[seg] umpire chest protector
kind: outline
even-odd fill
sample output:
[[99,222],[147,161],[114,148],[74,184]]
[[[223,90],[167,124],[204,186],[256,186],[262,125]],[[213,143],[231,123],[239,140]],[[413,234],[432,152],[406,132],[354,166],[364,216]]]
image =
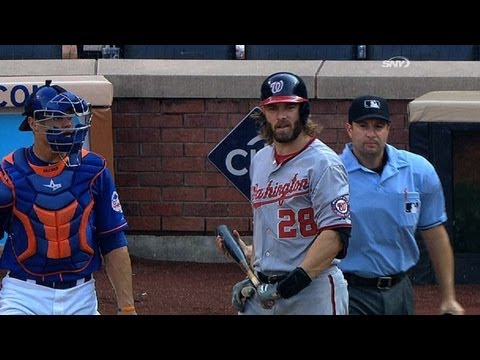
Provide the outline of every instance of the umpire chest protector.
[[4,158],[3,167],[10,179],[14,197],[14,206],[10,229],[11,249],[24,270],[33,275],[41,276],[69,272],[79,272],[86,268],[92,259],[96,245],[94,241],[95,226],[94,221],[92,183],[105,168],[106,164],[104,159],[95,154],[83,151],[83,160],[80,166],[68,167],[62,162],[48,166],[36,166],[28,162],[26,155],[27,149],[20,149]]

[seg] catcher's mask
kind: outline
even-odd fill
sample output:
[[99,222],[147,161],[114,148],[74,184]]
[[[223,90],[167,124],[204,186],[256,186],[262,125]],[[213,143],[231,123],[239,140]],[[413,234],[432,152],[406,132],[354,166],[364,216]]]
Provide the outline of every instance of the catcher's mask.
[[51,98],[46,104],[44,108],[33,111],[33,116],[36,121],[39,128],[43,130],[46,135],[47,140],[53,152],[61,154],[63,160],[67,166],[78,166],[81,162],[81,153],[82,147],[91,124],[92,117],[90,104],[70,91],[63,91]]
[[56,85],[51,85],[51,80],[46,80],[45,85],[39,87],[34,91],[30,95],[26,100],[24,106],[24,111],[22,115],[26,115],[25,119],[22,122],[19,127],[19,131],[30,131],[32,130],[29,124],[28,119],[30,117],[34,117],[36,121],[40,119],[35,118],[34,111],[38,117],[41,113],[38,111],[45,109],[48,102],[56,96],[61,93],[67,91],[67,90],[60,86]]

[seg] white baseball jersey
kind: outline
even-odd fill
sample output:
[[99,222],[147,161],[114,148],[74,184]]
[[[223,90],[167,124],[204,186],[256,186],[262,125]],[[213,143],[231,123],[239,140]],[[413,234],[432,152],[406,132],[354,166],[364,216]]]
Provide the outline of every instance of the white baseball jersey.
[[251,189],[251,202],[253,209],[254,230],[253,234],[254,256],[253,266],[256,271],[269,274],[289,272],[301,264],[309,248],[321,230],[351,226],[349,206],[349,189],[347,172],[340,158],[332,149],[316,138],[315,137],[296,155],[277,165],[275,158],[274,146],[266,146],[253,157],[250,167]]

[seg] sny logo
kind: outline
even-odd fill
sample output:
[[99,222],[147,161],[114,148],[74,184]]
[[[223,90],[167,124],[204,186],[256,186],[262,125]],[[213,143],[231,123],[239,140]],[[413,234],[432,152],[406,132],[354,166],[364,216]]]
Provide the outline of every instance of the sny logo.
[[382,67],[387,68],[392,68],[390,67],[397,68],[405,68],[409,67],[410,63],[409,59],[405,57],[401,56],[394,56],[387,60],[383,60]]

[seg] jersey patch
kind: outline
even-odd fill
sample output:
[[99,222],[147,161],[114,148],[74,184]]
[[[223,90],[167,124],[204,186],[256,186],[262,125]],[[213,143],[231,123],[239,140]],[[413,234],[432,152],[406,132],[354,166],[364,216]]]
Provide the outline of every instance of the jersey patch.
[[331,207],[335,214],[340,217],[343,218],[348,218],[350,215],[350,210],[348,198],[345,196],[340,196],[331,202]]
[[405,212],[407,213],[411,213],[416,214],[418,211],[419,203],[417,202],[406,202],[405,205]]
[[122,206],[121,206],[118,194],[115,190],[112,194],[111,202],[113,210],[120,213],[123,213]]

